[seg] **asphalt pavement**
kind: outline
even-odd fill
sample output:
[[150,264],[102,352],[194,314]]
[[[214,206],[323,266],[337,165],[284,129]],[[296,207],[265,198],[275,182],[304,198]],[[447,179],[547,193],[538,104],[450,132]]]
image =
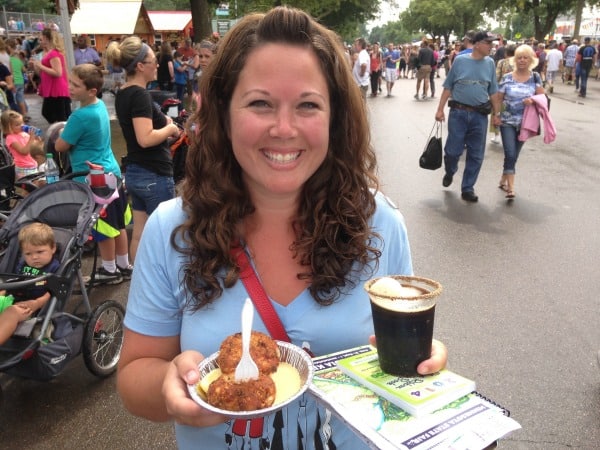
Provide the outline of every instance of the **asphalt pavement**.
[[488,143],[485,159],[476,187],[479,203],[469,204],[460,199],[460,183],[464,160],[460,164],[454,183],[448,188],[442,187],[443,170],[429,171],[419,169],[417,162],[433,123],[438,100],[414,101],[415,80],[402,80],[393,98],[370,98],[373,139],[378,155],[382,189],[396,202],[406,219],[413,253],[415,273],[437,279],[445,288],[436,310],[436,334],[450,349],[449,368],[476,380],[480,391],[508,408],[523,428],[501,442],[500,449],[600,449],[600,373],[597,356],[600,346],[600,272],[598,268],[599,234],[599,197],[598,172],[600,165],[599,143],[600,81],[589,80],[588,98],[580,99],[571,85],[559,83],[551,95],[551,114],[557,127],[557,139],[548,145],[539,136],[525,143],[517,164],[516,199],[508,203],[498,185],[502,169],[503,153],[502,146]]
[[[465,203],[460,197],[461,162],[453,185],[442,188],[442,170],[428,171],[418,168],[418,160],[433,124],[437,100],[414,101],[415,80],[400,79],[394,88],[393,97],[368,98],[373,142],[377,152],[382,189],[397,204],[404,215],[409,230],[415,273],[439,280],[445,288],[436,310],[435,335],[450,347],[449,368],[476,381],[479,391],[507,408],[523,428],[500,442],[500,449],[547,450],[571,449],[594,450],[600,448],[600,373],[597,357],[600,346],[600,279],[599,188],[600,152],[600,81],[590,80],[587,99],[578,98],[572,86],[559,83],[552,94],[551,113],[557,128],[556,141],[545,145],[541,136],[526,142],[517,164],[516,199],[508,203],[497,184],[501,174],[503,154],[501,146],[489,143],[477,185],[478,203]],[[100,381],[87,372],[81,360],[74,361],[58,378],[44,384],[0,375],[0,445],[7,449],[76,449],[140,449],[175,448],[171,425],[150,423],[133,417],[123,410],[115,390],[115,377]],[[125,304],[128,284],[98,288],[92,292],[92,304],[109,297]],[[28,97],[34,124],[46,127],[39,114],[40,98]],[[112,127],[115,153],[122,151],[122,142]],[[111,112],[112,95],[105,94],[106,102]],[[85,256],[84,265],[89,268],[90,256]]]

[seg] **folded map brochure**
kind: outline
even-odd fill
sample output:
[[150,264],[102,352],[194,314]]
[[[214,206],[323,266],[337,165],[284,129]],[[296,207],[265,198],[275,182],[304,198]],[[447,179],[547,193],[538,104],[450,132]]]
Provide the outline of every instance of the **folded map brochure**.
[[410,414],[345,374],[337,366],[337,360],[371,351],[371,346],[363,346],[318,357],[313,360],[315,371],[313,379],[308,391],[319,402],[346,423],[370,448],[380,450],[420,450],[435,449],[472,450],[483,449],[511,432],[521,428],[519,424],[508,416],[508,411],[476,392],[472,392],[446,405],[432,413],[417,417]]
[[387,374],[382,371],[379,364],[377,350],[367,345],[368,351],[338,360],[337,364],[340,370],[344,373],[414,416],[418,417],[430,413],[476,390],[475,382],[446,369],[431,375],[406,378]]

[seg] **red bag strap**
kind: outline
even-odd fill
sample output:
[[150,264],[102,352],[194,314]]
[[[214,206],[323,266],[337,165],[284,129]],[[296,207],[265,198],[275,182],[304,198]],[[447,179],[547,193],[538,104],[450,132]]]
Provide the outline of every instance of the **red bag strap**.
[[280,319],[257,276],[244,249],[240,247],[235,247],[231,249],[231,253],[236,259],[240,272],[240,278],[244,285],[256,309],[260,315],[272,338],[282,341],[291,342],[291,341]]

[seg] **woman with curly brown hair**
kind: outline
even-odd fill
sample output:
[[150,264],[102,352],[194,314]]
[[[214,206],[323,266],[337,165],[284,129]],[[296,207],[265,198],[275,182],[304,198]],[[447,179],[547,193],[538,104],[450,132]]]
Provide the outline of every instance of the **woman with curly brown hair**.
[[[188,397],[186,386],[199,380],[198,364],[205,356],[217,351],[224,338],[238,331],[241,308],[248,294],[242,283],[236,257],[245,251],[291,341],[320,355],[366,343],[373,333],[370,305],[362,284],[373,276],[413,273],[403,216],[378,191],[374,153],[371,147],[366,107],[354,81],[339,38],[299,10],[279,6],[266,14],[247,15],[224,37],[200,81],[202,106],[190,122],[196,129],[187,162],[188,171],[181,187],[181,198],[161,204],[148,221],[139,249],[129,297],[125,335],[118,380],[118,391],[130,412],[156,421],[175,420],[179,448],[231,448],[242,443],[258,449],[260,442],[282,441],[283,448],[324,447],[324,428],[331,429],[328,439],[338,448],[366,448],[341,421],[331,418],[307,395],[285,407],[284,411],[264,418],[264,427],[258,433],[251,427],[250,435],[240,436],[228,418],[203,409]],[[436,341],[430,358],[419,365],[420,373],[436,372],[446,364],[446,349]],[[267,332],[265,324],[257,315],[252,329]]]

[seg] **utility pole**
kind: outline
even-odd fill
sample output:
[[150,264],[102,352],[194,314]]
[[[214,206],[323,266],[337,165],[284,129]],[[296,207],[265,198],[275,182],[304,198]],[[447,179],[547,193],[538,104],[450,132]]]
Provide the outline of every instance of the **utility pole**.
[[67,69],[69,73],[74,65],[75,65],[74,56],[73,42],[70,25],[70,20],[68,7],[67,0],[59,0],[59,14],[61,18],[61,22],[62,26],[66,60]]

